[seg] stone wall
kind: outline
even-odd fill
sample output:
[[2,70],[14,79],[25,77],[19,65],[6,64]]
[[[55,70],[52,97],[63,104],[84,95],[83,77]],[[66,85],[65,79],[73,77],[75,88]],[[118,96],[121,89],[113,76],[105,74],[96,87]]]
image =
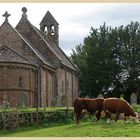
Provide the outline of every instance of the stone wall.
[[59,96],[63,96],[65,93],[65,70],[60,68],[59,68],[57,72],[57,76],[58,88],[58,94]]
[[[9,102],[11,106],[19,105],[20,97],[20,93],[24,95],[25,96],[21,98],[23,98],[27,101],[27,105],[31,106],[31,107],[35,106],[35,96],[36,88],[35,90],[36,85],[35,80],[35,68],[31,66],[23,64],[16,64],[8,63],[10,64],[5,63],[7,64],[0,64],[0,105],[2,105],[4,101]],[[22,81],[19,80],[22,79]]]
[[68,99],[68,106],[72,106],[72,97],[73,91],[73,87],[72,83],[73,85],[72,76],[72,72],[66,71],[66,83],[65,81],[66,89],[66,95]]
[[62,67],[63,68],[59,68],[57,71],[57,75],[58,79],[57,77],[58,87],[57,106],[63,106],[62,101],[63,96],[66,96],[68,100],[68,105],[71,106],[72,106],[72,103],[74,99],[78,97],[79,90],[78,75],[73,71],[69,69]]
[[73,100],[79,97],[79,78],[76,72],[75,74],[74,72],[73,77]]
[[47,71],[43,68],[41,68],[41,105],[42,107],[46,107],[47,105],[47,87],[48,89],[47,85],[48,81],[47,80]]
[[[78,86],[78,75],[72,71],[68,70],[70,69],[59,68],[56,72],[56,79],[54,78],[55,76],[55,70],[54,72],[44,68],[41,68],[41,105],[42,107],[49,106],[66,106],[68,102],[68,105],[68,106],[72,106],[73,100],[78,97],[79,90]],[[67,102],[63,101],[65,97],[69,100]],[[66,103],[63,103],[64,102]]]
[[52,73],[49,71],[47,71],[47,102],[48,106],[52,106],[53,92],[54,91],[53,86],[53,73]]

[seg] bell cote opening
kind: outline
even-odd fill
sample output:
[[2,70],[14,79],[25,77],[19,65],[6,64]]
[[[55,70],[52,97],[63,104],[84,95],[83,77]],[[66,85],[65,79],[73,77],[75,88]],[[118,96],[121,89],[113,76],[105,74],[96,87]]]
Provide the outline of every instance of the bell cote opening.
[[54,18],[49,11],[48,11],[42,20],[40,24],[40,30],[46,34],[46,37],[51,38],[58,46],[59,44],[59,29],[58,25],[59,25],[55,19]]

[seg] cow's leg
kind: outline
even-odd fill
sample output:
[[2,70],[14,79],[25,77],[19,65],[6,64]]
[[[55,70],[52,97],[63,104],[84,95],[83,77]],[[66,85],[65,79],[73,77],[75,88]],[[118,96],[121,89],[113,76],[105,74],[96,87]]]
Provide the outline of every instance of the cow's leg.
[[111,113],[107,112],[106,113],[107,124],[108,124],[111,118]]
[[77,125],[78,125],[80,117],[78,113],[76,115],[76,121]]
[[92,114],[90,112],[89,117],[90,121],[91,120],[91,116]]
[[124,120],[126,124],[128,123],[126,115],[124,113]]
[[75,113],[76,121],[77,125],[78,125],[80,118],[82,110],[79,111]]
[[[104,106],[103,110],[105,114],[106,120],[108,120],[108,114]],[[107,121],[107,123],[108,123],[108,122]]]
[[110,118],[109,113],[107,110],[105,106],[103,107],[103,111],[104,111],[107,122],[108,125],[109,122],[109,116]]
[[98,113],[96,115],[97,121],[99,121],[101,117],[101,112],[99,110]]
[[117,123],[117,121],[119,118],[119,113],[116,113],[115,123],[116,121]]
[[91,115],[93,115],[93,114],[89,112],[89,114],[88,114],[90,121],[91,119]]

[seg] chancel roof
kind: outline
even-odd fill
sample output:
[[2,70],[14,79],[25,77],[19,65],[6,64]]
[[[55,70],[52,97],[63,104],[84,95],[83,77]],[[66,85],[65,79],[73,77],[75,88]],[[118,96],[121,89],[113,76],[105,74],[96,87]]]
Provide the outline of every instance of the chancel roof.
[[33,63],[24,58],[24,56],[23,56],[12,49],[10,47],[0,44],[0,62],[14,62],[28,64],[35,65]]

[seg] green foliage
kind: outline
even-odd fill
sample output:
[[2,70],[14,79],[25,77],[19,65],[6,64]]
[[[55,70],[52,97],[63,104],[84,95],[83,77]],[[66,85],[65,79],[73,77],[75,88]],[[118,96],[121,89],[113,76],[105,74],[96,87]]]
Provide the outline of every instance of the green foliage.
[[0,113],[0,119],[1,125],[1,129],[3,129],[3,128],[8,130],[11,129],[9,130],[17,128],[18,124],[18,114],[17,110],[13,109],[12,110],[11,112],[6,112]]
[[104,24],[98,29],[91,28],[90,34],[86,37],[85,37],[83,45],[78,45],[72,53],[71,58],[74,63],[78,68],[80,72],[80,87],[81,91],[80,96],[96,97],[100,93],[104,94],[107,96],[113,96],[120,97],[124,93],[124,98],[128,100],[129,96],[132,92],[139,92],[139,88],[140,80],[139,76],[140,74],[140,26],[138,22],[131,22],[130,24],[124,27],[122,26],[114,28],[108,27]]
[[[0,129],[14,129],[18,127],[28,126],[33,125],[37,125],[37,112],[33,109],[30,108],[29,110],[25,111],[26,110],[22,111],[17,108],[13,108],[15,109],[8,109],[8,111],[5,110],[5,111],[0,112]],[[64,108],[51,109],[51,108],[44,112],[43,109],[40,109],[39,113],[38,111],[38,115],[39,125],[42,126],[42,125],[46,126],[50,124],[58,123],[59,122],[63,123],[64,122],[68,122],[73,120],[73,109],[71,108],[68,110]]]
[[61,111],[55,111],[55,112],[48,114],[46,114],[46,123],[50,123],[63,122],[67,122],[72,120],[73,116],[73,112],[71,111],[67,112]]

